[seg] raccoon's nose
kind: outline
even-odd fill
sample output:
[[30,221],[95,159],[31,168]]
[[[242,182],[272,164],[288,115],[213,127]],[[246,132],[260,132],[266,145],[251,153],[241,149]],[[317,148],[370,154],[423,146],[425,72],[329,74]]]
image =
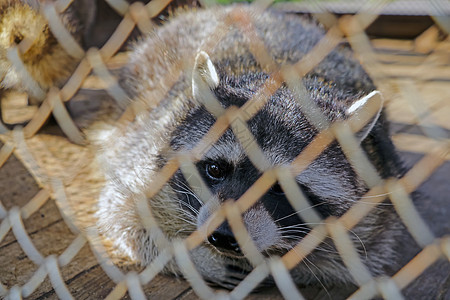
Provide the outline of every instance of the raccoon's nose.
[[208,237],[208,241],[219,250],[223,250],[232,251],[239,254],[241,253],[241,251],[240,247],[233,234],[229,228],[228,224],[223,224]]
[[233,236],[223,234],[218,232],[214,232],[208,239],[209,242],[214,246],[220,250],[222,249],[225,250],[233,251],[237,253],[241,253],[241,249],[240,249],[239,245]]

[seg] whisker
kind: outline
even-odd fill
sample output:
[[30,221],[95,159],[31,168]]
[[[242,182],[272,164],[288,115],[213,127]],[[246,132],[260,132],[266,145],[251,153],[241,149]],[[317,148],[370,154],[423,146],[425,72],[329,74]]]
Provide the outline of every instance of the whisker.
[[[315,250],[319,250],[323,252],[334,254],[338,254],[339,256],[339,252],[333,248],[328,244],[326,243],[324,244],[330,247],[330,249],[324,248],[319,246],[315,247]],[[289,238],[291,239],[295,242],[300,242],[302,239],[295,236],[288,236],[285,238]],[[287,250],[294,248],[295,247],[290,246]]]
[[[306,228],[301,226],[306,225],[323,225],[327,224],[323,222],[321,223],[304,223],[297,225],[292,225],[279,228],[279,231],[282,235],[284,237],[283,233],[290,233],[294,232],[295,233],[296,232],[291,230],[299,229],[306,229]],[[364,243],[360,237],[351,229],[350,229],[345,226],[344,227],[345,229],[353,235],[354,235],[360,244],[361,244],[363,253],[367,260],[367,250]],[[303,233],[307,234],[308,232],[303,231],[299,230],[298,233]],[[332,237],[328,236],[326,236],[330,238]],[[326,244],[328,243],[324,242],[322,242]],[[328,245],[328,246],[332,247],[329,245]],[[284,230],[287,229],[289,230]]]
[[373,198],[382,196],[386,196],[392,194],[392,192],[386,192],[388,193],[384,193],[368,196],[364,196],[359,199]]
[[306,257],[305,257],[303,262],[311,272],[312,274],[316,279],[322,287],[326,293],[329,299],[332,299],[330,294],[328,290],[324,284],[313,271],[308,265],[307,262],[311,264],[313,266],[318,270],[320,271],[320,269]]
[[[304,264],[309,270],[314,277],[319,283],[322,287],[328,296],[329,299],[332,299],[330,294],[328,290],[325,285],[311,268],[308,264],[308,263],[315,267],[317,271],[319,271],[320,274],[322,272],[320,268],[319,268],[309,259],[305,256],[303,260],[302,261]],[[294,247],[290,248],[301,257],[304,256]]]
[[299,210],[288,215],[280,218],[274,221],[277,222],[278,222],[282,220],[290,217],[294,215],[307,210],[313,208],[317,207],[321,205],[323,205],[326,203],[320,203],[313,205],[303,209]]

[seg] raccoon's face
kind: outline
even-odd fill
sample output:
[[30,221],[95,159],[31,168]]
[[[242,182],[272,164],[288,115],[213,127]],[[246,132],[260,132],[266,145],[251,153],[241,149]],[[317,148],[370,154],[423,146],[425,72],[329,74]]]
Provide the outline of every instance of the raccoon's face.
[[[195,177],[179,171],[175,174],[170,183],[186,213],[186,217],[197,224],[198,228],[204,225],[213,212],[217,210],[224,201],[239,199],[265,171],[273,167],[287,165],[302,151],[318,132],[304,116],[299,105],[288,88],[282,87],[275,93],[264,107],[247,122],[238,120],[234,122],[244,122],[254,138],[238,139],[239,133],[229,129],[211,147],[196,164],[198,172],[212,195],[211,199],[204,201],[198,197],[200,185],[193,187],[191,177]],[[323,218],[342,215],[367,189],[356,174],[337,143],[330,146],[304,171],[295,178],[298,186],[310,203],[309,209],[314,209]],[[279,183],[275,183],[253,206],[242,215],[244,223],[254,243],[259,251],[266,254],[283,253],[295,246],[316,224],[306,223],[293,208]],[[240,107],[251,99],[261,84],[268,76],[263,73],[235,78],[220,73],[220,66],[216,69],[205,53],[206,61],[199,63],[199,55],[196,66],[201,76],[196,78],[194,69],[193,84],[194,98],[202,97],[202,84],[206,84],[224,109],[232,105]],[[217,120],[204,106],[199,106],[190,112],[173,134],[171,146],[174,151],[188,151],[193,149]],[[235,238],[228,223],[224,222],[207,239],[209,244],[224,255],[237,258],[243,256],[242,250]],[[264,155],[262,166],[254,166],[247,153],[252,143],[256,143]]]

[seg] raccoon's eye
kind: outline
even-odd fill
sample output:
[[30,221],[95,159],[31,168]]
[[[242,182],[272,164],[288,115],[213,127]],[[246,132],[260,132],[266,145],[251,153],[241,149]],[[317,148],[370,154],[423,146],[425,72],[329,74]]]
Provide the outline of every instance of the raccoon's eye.
[[215,163],[209,163],[205,165],[206,174],[212,179],[217,180],[221,180],[225,177],[227,169],[225,167]]
[[284,195],[284,192],[282,188],[278,182],[272,186],[270,190],[271,193],[278,195]]

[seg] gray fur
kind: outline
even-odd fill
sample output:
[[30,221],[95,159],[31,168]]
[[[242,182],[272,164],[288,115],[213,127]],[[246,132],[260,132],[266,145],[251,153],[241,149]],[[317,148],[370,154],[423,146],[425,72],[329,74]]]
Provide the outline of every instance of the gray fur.
[[[233,104],[239,106],[252,97],[269,76],[269,67],[257,64],[248,49],[248,40],[236,28],[228,27],[226,36],[205,54],[201,54],[201,65],[195,65],[195,59],[226,15],[234,9],[243,11],[253,17],[255,27],[273,59],[279,64],[294,63],[303,57],[325,34],[313,21],[275,12],[257,13],[247,6],[234,6],[218,10],[182,12],[136,45],[129,64],[121,78],[121,85],[135,101],[140,101],[153,108],[139,114],[134,123],[119,127],[113,127],[100,132],[97,143],[102,146],[99,157],[104,169],[107,182],[99,201],[99,228],[124,253],[146,265],[159,253],[154,237],[141,224],[135,201],[141,197],[156,179],[156,174],[174,152],[191,150],[215,122],[215,117],[202,106],[212,96],[217,97],[223,109]],[[227,199],[237,199],[260,175],[260,171],[253,166],[245,153],[247,144],[241,144],[229,128],[198,163],[199,172],[204,172],[211,162],[224,161],[230,170],[224,179],[208,186],[214,197],[205,202],[193,192],[197,187],[188,187],[182,173],[178,171],[157,195],[147,200],[160,227],[169,238],[185,237],[202,225],[219,205]],[[290,89],[283,85],[270,99],[260,112],[247,123],[249,129],[258,144],[270,165],[282,165],[290,163],[314,137],[318,131],[303,114],[301,106]],[[309,97],[330,122],[347,119],[350,105],[375,89],[370,79],[345,46],[339,46],[322,62],[301,80]],[[296,179],[312,203],[319,200],[318,211],[324,215],[340,216],[368,190],[346,159],[338,144],[334,142]],[[394,244],[403,229],[391,206],[385,205],[376,209],[355,228],[353,239],[363,261],[374,275],[384,274],[396,262]],[[302,238],[300,232],[296,241],[284,238],[278,219],[287,214],[289,206],[280,200],[283,196],[274,189],[243,214],[243,220],[258,249],[266,256],[284,254]],[[211,282],[230,288],[239,283],[238,278],[252,269],[247,260],[222,251],[205,240],[204,244],[193,250],[191,256],[200,273]],[[307,257],[316,267],[311,270],[302,262],[291,272],[297,283],[310,284],[316,282],[348,284],[355,282],[346,269],[331,242],[327,242]],[[401,176],[401,167],[388,136],[385,119],[382,113],[361,135],[361,144],[383,178]],[[182,62],[182,73],[175,72],[172,65]],[[168,269],[175,274],[179,272],[173,262]],[[214,79],[209,72],[218,72],[219,84]],[[363,253],[363,248],[356,236],[363,241],[367,254]],[[209,58],[214,68],[204,67]],[[297,230],[309,230],[308,224]],[[158,106],[153,101],[162,98]]]

